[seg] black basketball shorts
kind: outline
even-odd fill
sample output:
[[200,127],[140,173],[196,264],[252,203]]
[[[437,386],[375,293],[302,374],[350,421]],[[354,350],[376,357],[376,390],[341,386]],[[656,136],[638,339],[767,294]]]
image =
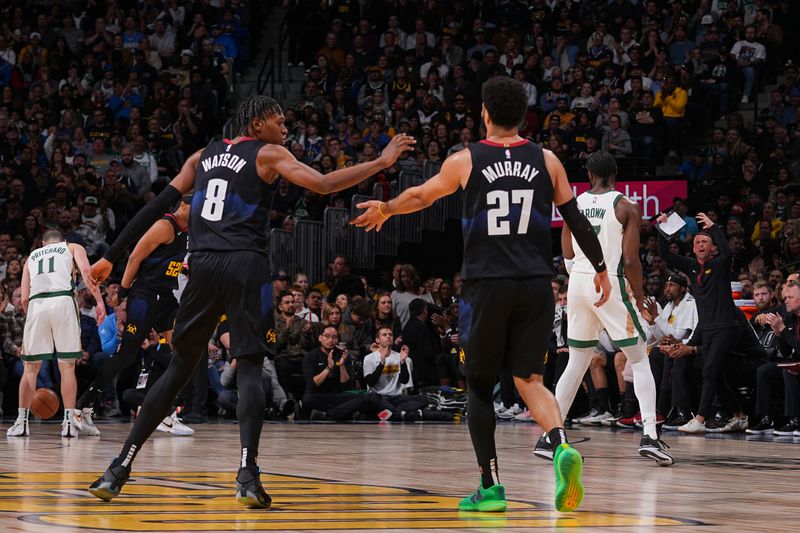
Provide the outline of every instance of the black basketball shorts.
[[226,315],[230,330],[231,347],[230,352],[233,357],[253,356],[265,356],[268,350],[266,334],[274,326],[273,303],[273,293],[268,259],[267,255],[252,251],[237,251],[221,252],[200,251],[189,254],[189,280],[183,293],[177,315],[173,343],[178,348],[188,346],[191,350],[204,348],[212,335],[222,315]]
[[467,280],[463,282],[459,313],[460,342],[464,352],[466,374],[468,378],[488,375],[495,376],[505,369],[510,369],[514,376],[527,378],[532,374],[542,374],[554,318],[554,300],[549,276],[517,279],[508,278]]

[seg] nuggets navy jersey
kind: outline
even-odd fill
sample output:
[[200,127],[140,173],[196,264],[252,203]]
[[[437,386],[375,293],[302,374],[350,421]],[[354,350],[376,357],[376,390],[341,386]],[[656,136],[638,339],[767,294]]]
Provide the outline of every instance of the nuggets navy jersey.
[[462,225],[464,245],[462,275],[463,279],[552,277],[551,222],[553,188],[541,147],[528,141],[504,145],[484,140],[469,146],[472,162],[472,171],[464,190]]
[[195,186],[190,217],[189,251],[231,251],[242,250],[255,251],[266,254],[268,243],[268,219],[272,196],[269,186],[257,175],[256,160],[258,152],[265,143],[247,139],[234,144],[227,140],[213,141],[203,150],[196,173]]
[[187,252],[187,241],[188,233],[186,228],[180,228],[173,215],[167,215],[162,218],[168,221],[172,226],[174,233],[174,237],[171,243],[159,245],[141,264],[135,282],[135,287],[146,287],[155,292],[165,292],[174,290],[178,288],[178,276],[182,270],[183,262]]

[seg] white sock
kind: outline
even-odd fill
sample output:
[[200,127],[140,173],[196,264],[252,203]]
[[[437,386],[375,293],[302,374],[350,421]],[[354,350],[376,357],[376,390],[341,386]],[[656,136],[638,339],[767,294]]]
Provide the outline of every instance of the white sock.
[[66,420],[70,418],[73,414],[73,409],[64,409],[64,419]]
[[570,347],[568,363],[556,386],[556,390],[555,395],[561,411],[561,417],[563,421],[567,415],[590,364],[593,356],[593,348],[580,348]]
[[29,409],[25,408],[18,408],[18,420],[27,420],[29,417]]
[[646,354],[646,347],[641,341],[633,346],[622,348],[623,351],[631,365],[636,396],[639,402],[644,430],[644,434],[653,439],[657,439],[656,420],[656,385],[650,367],[649,359]]

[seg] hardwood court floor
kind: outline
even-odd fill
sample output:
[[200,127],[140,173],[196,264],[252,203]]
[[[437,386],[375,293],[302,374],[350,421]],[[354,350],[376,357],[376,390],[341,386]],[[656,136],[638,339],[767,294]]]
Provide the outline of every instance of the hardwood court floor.
[[96,500],[84,491],[118,451],[129,429],[129,423],[98,424],[103,434],[100,438],[61,439],[58,425],[33,423],[31,438],[0,438],[0,531],[50,533],[97,531],[293,531],[352,530],[519,531],[536,528],[635,532],[701,529],[705,532],[774,531],[788,532],[800,530],[800,439],[777,442],[750,441],[744,439],[665,435],[679,464],[664,469],[637,455],[638,433],[588,429],[570,430],[571,439],[590,438],[577,446],[586,457],[584,476],[587,495],[578,513],[558,514],[552,508],[554,483],[551,465],[531,455],[531,445],[539,434],[534,425],[518,423],[499,424],[497,433],[501,476],[511,501],[508,513],[487,516],[456,511],[458,499],[475,489],[478,479],[466,425],[390,425],[266,424],[259,463],[267,475],[261,475],[274,503],[271,511],[246,511],[231,498],[238,453],[238,427],[231,423],[199,425],[193,438],[156,433],[137,458],[134,479],[111,505]]

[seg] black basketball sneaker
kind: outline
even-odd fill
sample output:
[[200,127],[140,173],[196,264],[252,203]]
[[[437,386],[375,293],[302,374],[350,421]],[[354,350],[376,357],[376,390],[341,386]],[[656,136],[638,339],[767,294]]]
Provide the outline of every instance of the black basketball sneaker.
[[104,501],[109,502],[114,498],[118,496],[123,486],[127,483],[130,478],[130,466],[123,466],[118,459],[114,459],[108,469],[89,487],[88,492]]
[[236,501],[250,509],[269,509],[271,505],[271,498],[264,490],[260,480],[260,472],[258,468],[243,467],[239,469],[236,480]]

